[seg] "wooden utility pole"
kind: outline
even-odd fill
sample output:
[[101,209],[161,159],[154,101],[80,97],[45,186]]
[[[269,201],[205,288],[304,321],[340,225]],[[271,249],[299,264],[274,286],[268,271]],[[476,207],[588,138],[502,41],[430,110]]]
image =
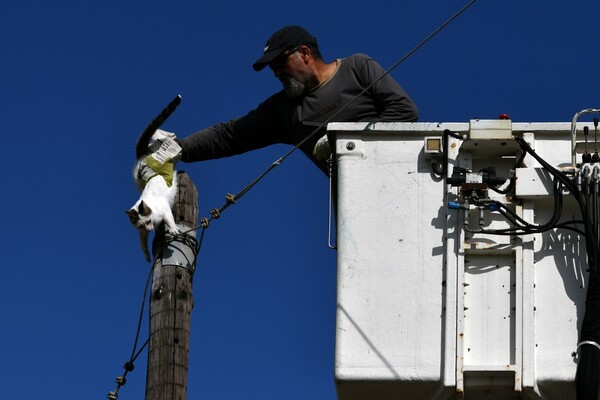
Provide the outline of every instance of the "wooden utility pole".
[[[187,386],[190,322],[193,305],[192,283],[195,266],[196,249],[195,230],[187,234],[191,239],[179,238],[165,246],[165,234],[157,232],[153,245],[153,252],[156,259],[155,263],[150,304],[150,332],[145,400],[187,400]],[[184,232],[195,227],[198,217],[197,191],[194,184],[185,172],[179,172],[177,176],[178,180],[178,192],[173,209],[173,214],[180,231]]]

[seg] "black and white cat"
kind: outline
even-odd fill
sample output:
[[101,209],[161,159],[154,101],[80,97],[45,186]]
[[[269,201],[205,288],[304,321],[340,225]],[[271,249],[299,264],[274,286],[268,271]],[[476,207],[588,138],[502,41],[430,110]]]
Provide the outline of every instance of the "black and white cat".
[[166,231],[173,235],[180,234],[171,210],[177,193],[177,174],[174,167],[180,147],[174,140],[175,134],[158,129],[149,137],[140,137],[136,146],[136,154],[138,159],[134,168],[134,181],[142,195],[130,209],[126,211],[132,224],[136,227],[139,232],[141,246],[147,261],[151,262],[148,246],[148,237],[150,232],[164,223]]

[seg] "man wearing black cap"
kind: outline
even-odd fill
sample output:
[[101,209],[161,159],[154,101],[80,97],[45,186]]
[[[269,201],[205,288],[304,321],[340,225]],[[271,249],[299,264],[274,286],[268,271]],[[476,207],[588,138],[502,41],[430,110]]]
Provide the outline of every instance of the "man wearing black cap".
[[[419,118],[417,108],[402,87],[389,75],[384,76],[384,69],[367,55],[359,54],[325,63],[319,51],[316,38],[299,26],[286,26],[273,34],[266,44],[263,54],[253,65],[254,70],[259,71],[269,66],[277,78],[282,82],[284,89],[268,98],[254,110],[234,120],[209,127],[181,140],[183,162],[191,162],[230,156],[277,143],[296,145],[312,134],[317,127],[337,113],[331,122],[386,121],[415,121]],[[324,165],[317,159],[315,149],[327,141],[318,139],[326,133],[322,132],[305,142],[300,149],[323,169]],[[362,94],[363,90],[377,80],[375,84]],[[352,104],[339,111],[344,106],[352,100]]]

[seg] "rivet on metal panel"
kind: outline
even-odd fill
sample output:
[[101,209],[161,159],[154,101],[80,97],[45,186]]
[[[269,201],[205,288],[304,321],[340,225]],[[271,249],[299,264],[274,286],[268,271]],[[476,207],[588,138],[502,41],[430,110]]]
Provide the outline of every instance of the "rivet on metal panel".
[[351,151],[355,149],[355,143],[353,142],[348,142],[346,145],[347,150]]

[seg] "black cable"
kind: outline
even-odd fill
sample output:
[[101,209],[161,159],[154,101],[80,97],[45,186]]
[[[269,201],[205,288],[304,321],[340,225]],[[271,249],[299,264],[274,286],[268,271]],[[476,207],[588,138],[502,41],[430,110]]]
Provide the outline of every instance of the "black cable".
[[464,138],[460,135],[452,132],[448,129],[445,129],[442,135],[442,163],[441,167],[436,163],[432,163],[432,168],[434,172],[438,177],[443,178],[447,171],[448,157],[448,140],[449,136],[462,140]]
[[137,346],[139,339],[144,312],[148,289],[157,259],[155,258],[154,262],[151,264],[144,288],[136,332],[131,355],[128,361],[123,365],[124,373],[116,379],[117,386],[114,391],[109,392],[107,396],[110,400],[116,400],[120,389],[126,382],[126,377],[129,372],[133,371],[134,367],[134,362],[141,353],[150,340],[148,338],[138,351]]
[[145,306],[147,295],[148,290],[153,274],[157,259],[155,258],[149,270],[144,288],[140,310],[134,343],[132,349],[132,353],[129,362],[133,362],[135,353],[136,353],[137,346],[139,339]]
[[[475,230],[466,228],[466,230],[472,233],[478,233],[502,235],[521,235],[545,232],[552,229],[559,228],[570,230],[582,234],[586,237],[586,246],[588,253],[588,257],[595,263],[598,246],[589,246],[592,242],[589,238],[590,226],[588,208],[587,206],[588,202],[585,196],[581,196],[576,184],[567,176],[550,165],[544,160],[521,138],[515,138],[523,152],[515,164],[515,168],[522,162],[526,154],[531,154],[543,167],[547,169],[554,178],[553,191],[555,205],[550,220],[541,225],[532,224],[518,216],[515,212],[505,205],[498,201],[492,200],[481,201],[474,203],[484,205],[493,204],[498,208],[498,212],[504,216],[513,226],[512,228],[498,229],[485,229]],[[583,231],[570,225],[576,222],[567,222],[559,223],[563,204],[562,196],[563,186],[567,187],[570,192],[577,200],[582,213],[582,220],[580,223],[584,225]]]
[[549,221],[541,225],[531,224],[514,213],[510,208],[498,201],[481,201],[474,203],[483,205],[492,204],[498,206],[498,212],[502,214],[509,221],[516,227],[501,229],[483,229],[475,230],[466,228],[467,231],[473,233],[479,233],[499,235],[522,235],[545,232],[556,227],[562,213],[562,187],[560,183],[555,181],[554,185],[554,208],[553,213]]
[[580,234],[581,236],[585,236],[585,232],[577,228],[578,227],[569,226],[569,224],[575,224],[582,223],[582,221],[577,222],[575,221],[567,221],[569,222],[565,222],[557,224],[556,227],[558,229],[562,229],[569,230],[576,233]]
[[[403,62],[415,53],[419,49],[446,27],[478,0],[472,0],[463,7],[452,16],[401,58],[397,61],[378,78],[334,112],[334,113],[318,126],[306,137],[281,157],[275,161],[263,172],[259,176],[253,180],[237,194],[233,196],[234,200],[238,200],[241,198],[265,177],[269,173],[284,162],[289,156],[310,140],[337,116],[361,96],[368,91],[383,78],[388,75]],[[218,211],[223,211],[236,201],[228,202]],[[215,217],[205,218],[205,223],[210,223]],[[200,229],[201,225],[194,229]]]
[[576,383],[576,398],[579,400],[595,400],[598,398],[599,388],[597,384],[590,384],[593,383],[597,383],[598,377],[600,374],[600,350],[594,346],[590,345],[584,345],[579,350],[579,355],[578,366],[575,379]]
[[[511,192],[513,190],[515,182],[515,176],[513,176],[510,180],[509,184],[505,189],[501,189],[497,187],[490,186],[490,189],[499,194],[507,194]],[[522,151],[520,156],[516,161],[514,165],[513,170],[516,170],[521,164],[525,157],[527,153],[524,151]]]

